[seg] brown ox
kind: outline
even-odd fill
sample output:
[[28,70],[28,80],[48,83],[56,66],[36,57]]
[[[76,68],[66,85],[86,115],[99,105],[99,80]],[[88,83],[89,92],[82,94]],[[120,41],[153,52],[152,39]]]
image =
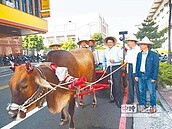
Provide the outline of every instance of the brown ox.
[[[18,105],[21,105],[41,87],[41,88],[46,89],[52,89],[52,86],[47,82],[55,83],[53,84],[58,84],[59,82],[58,78],[56,76],[52,70],[49,66],[50,63],[42,63],[44,64],[40,64],[38,68],[34,67],[27,67],[26,69],[26,65],[20,65],[15,67],[15,71],[14,74],[10,80],[9,85],[11,90],[12,98],[11,102],[7,108],[8,113],[11,119],[24,118],[26,114],[27,113],[22,110],[20,110],[20,106]],[[47,61],[51,61],[55,63],[56,65],[66,67],[68,68],[69,74],[75,77],[79,77],[84,76],[86,77],[88,82],[93,82],[95,79],[95,72],[93,55],[92,54],[89,50],[85,49],[75,49],[77,50],[69,51],[71,52],[61,50],[55,51],[51,51],[47,56]],[[67,119],[67,115],[65,109],[64,111],[65,107],[69,102],[68,110],[71,120],[70,118],[69,124],[69,128],[74,129],[74,117],[75,100],[74,96],[75,92],[73,91],[58,88],[46,96],[46,99],[48,107],[50,112],[54,114],[57,113],[62,112],[61,116],[61,120],[62,120],[61,124],[64,124]],[[33,104],[27,108],[27,112],[31,110],[38,105],[39,102]],[[94,94],[94,96],[93,103],[96,104],[96,99]],[[45,79],[41,76],[45,76],[46,79]],[[41,73],[39,69],[41,69]]]

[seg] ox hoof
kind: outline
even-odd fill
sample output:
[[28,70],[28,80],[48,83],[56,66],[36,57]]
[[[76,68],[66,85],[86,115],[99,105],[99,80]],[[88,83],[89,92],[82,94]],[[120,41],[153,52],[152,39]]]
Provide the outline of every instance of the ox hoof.
[[97,106],[97,104],[95,102],[93,105],[92,103],[92,108],[96,108]]
[[36,107],[41,108],[43,107],[43,105],[39,105]]
[[84,104],[83,103],[79,103],[79,108],[84,108]]
[[65,120],[61,119],[60,123],[58,124],[62,126],[68,123],[68,120]]

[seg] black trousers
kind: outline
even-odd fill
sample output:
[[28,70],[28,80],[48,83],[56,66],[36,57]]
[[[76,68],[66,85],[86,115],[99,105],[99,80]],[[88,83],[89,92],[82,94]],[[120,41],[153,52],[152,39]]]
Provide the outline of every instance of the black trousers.
[[[113,81],[112,89],[112,93],[114,98],[116,102],[120,102],[122,105],[123,97],[123,90],[121,82],[121,74],[122,72],[120,68],[119,70],[113,73],[112,76],[112,83]],[[109,73],[111,72],[115,70],[121,66],[119,65],[116,66],[109,66],[107,70],[108,70],[108,74]],[[111,70],[111,68],[109,67],[112,67],[112,71]]]
[[[140,97],[139,91],[138,82],[135,81],[135,76],[133,72],[133,65],[129,63],[128,66],[128,83],[129,81],[128,90],[128,101],[133,102],[134,102],[134,90],[135,92],[136,90],[137,99],[139,103]],[[135,87],[135,90],[134,89]]]

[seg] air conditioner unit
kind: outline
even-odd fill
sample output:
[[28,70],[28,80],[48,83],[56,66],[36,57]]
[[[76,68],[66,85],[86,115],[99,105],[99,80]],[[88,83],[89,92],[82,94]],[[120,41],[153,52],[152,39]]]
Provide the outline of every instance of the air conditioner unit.
[[6,5],[11,7],[14,8],[14,3],[7,1],[6,0]]

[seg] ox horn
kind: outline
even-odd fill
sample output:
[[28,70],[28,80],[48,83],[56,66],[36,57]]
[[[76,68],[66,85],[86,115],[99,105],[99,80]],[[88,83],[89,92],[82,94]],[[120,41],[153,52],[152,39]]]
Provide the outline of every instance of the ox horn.
[[11,66],[10,67],[11,70],[15,71],[15,68],[20,64],[15,63],[11,61],[10,62]]
[[41,77],[37,77],[36,76],[35,81],[39,86],[47,88],[54,90],[57,90],[49,84],[46,80]]
[[31,64],[30,62],[26,62],[26,70],[28,74],[32,73],[34,68]]

